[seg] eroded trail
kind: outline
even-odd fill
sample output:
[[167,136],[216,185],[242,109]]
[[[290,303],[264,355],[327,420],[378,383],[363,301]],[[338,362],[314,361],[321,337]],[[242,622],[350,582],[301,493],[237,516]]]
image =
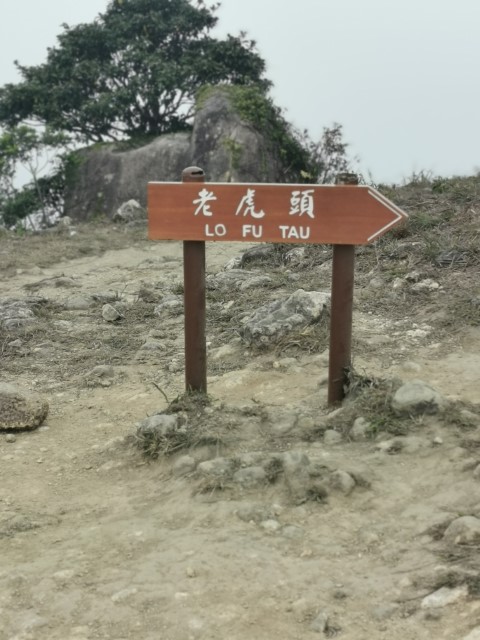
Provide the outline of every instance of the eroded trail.
[[[376,438],[354,440],[326,419],[327,355],[323,348],[253,351],[239,341],[235,315],[303,285],[286,273],[274,273],[268,288],[225,291],[213,288],[209,296],[209,390],[213,403],[206,414],[217,439],[168,457],[148,461],[129,440],[138,422],[162,409],[183,390],[183,320],[177,298],[181,295],[182,269],[180,244],[137,241],[134,245],[90,257],[62,260],[59,254],[46,266],[32,265],[0,282],[0,300],[22,300],[35,308],[35,323],[3,338],[2,379],[41,393],[51,403],[48,421],[36,431],[18,433],[12,442],[0,434],[0,638],[7,640],[124,640],[249,639],[339,637],[349,640],[464,638],[478,623],[478,572],[472,547],[450,547],[442,536],[448,524],[460,515],[480,516],[476,476],[479,421],[468,428],[430,415],[410,425],[408,433],[378,433]],[[452,399],[479,403],[480,337],[478,328],[465,328],[451,335],[439,334],[433,322],[357,310],[355,318],[355,368],[384,378],[421,378]],[[220,458],[238,469],[273,468],[281,457],[285,474],[228,482],[199,473],[200,464]],[[208,249],[208,272],[216,273],[239,252],[239,245],[211,244]],[[296,502],[287,465],[295,467],[291,477],[318,476],[317,495]],[[428,609],[423,598],[443,586],[457,590],[453,604]],[[122,318],[114,323],[103,320],[102,309],[107,302],[118,308]],[[320,290],[328,290],[328,273],[317,273]],[[168,305],[157,315],[153,310],[167,299]],[[251,267],[255,274],[268,272],[268,267]]]

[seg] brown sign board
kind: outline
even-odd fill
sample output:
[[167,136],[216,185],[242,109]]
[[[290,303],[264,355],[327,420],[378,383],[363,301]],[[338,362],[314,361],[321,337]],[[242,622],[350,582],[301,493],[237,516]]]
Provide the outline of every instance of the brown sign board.
[[370,243],[407,218],[407,214],[373,188],[368,186],[334,186],[299,184],[184,183],[153,183],[148,184],[149,239],[155,240],[220,241],[362,245]]

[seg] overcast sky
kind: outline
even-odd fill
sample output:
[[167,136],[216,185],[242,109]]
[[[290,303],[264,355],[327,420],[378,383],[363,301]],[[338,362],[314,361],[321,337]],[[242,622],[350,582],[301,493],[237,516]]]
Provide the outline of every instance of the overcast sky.
[[[439,175],[470,174],[480,169],[480,0],[223,0],[219,13],[218,36],[245,30],[257,43],[259,51],[268,63],[267,75],[274,83],[273,96],[276,103],[285,109],[287,118],[301,129],[307,128],[314,137],[319,137],[323,127],[339,121],[343,126],[346,140],[351,144],[351,153],[359,156],[361,170],[379,182],[400,182],[414,172],[425,170]],[[107,7],[107,0],[2,0],[0,29],[0,85],[17,80],[14,59],[30,66],[45,61],[46,48],[54,45],[62,23],[89,22]]]

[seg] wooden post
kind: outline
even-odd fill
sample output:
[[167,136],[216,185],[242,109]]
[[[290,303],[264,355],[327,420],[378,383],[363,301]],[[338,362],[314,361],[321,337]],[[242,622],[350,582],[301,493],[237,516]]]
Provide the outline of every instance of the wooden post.
[[[185,383],[187,392],[194,391],[207,393],[206,328],[206,297],[205,274],[205,241],[183,241],[184,265],[184,313],[185,349]],[[203,183],[205,179],[203,170],[197,167],[189,167],[182,172],[182,181]]]
[[[330,334],[329,368],[328,405],[334,405],[342,401],[345,396],[345,386],[347,382],[347,375],[351,365],[352,324],[353,310],[354,273],[355,257],[355,245],[333,245]],[[336,185],[358,185],[358,177],[354,174],[338,174],[336,181]]]

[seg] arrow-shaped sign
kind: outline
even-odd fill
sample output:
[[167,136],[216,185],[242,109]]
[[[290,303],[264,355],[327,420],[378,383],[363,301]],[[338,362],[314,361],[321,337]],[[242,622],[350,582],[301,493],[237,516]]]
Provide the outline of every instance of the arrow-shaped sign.
[[301,184],[180,183],[150,183],[148,189],[149,238],[154,240],[227,241],[358,245],[370,243],[407,218],[407,214],[376,190],[368,186],[324,186]]

